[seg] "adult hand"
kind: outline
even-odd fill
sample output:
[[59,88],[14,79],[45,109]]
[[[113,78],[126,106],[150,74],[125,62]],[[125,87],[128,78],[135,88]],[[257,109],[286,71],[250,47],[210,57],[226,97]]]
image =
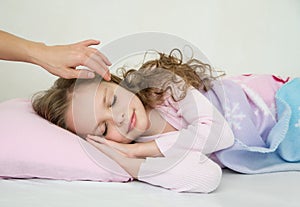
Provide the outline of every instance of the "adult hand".
[[[28,40],[0,30],[0,60],[19,61],[32,63],[42,67],[51,73],[58,76],[69,79],[72,78],[93,78],[95,72],[102,76],[106,80],[110,80],[110,75],[108,67],[111,65],[110,61],[100,52],[96,49],[89,46],[100,44],[100,42],[96,40],[88,40],[80,42],[74,44],[53,46],[47,46],[43,43]],[[85,70],[76,70],[80,66],[86,67],[91,71]]]
[[[41,66],[51,73],[58,76],[68,79],[73,78],[93,78],[95,72],[102,76],[106,80],[110,80],[110,74],[108,66],[111,65],[110,61],[101,52],[94,48],[89,47],[93,45],[98,45],[100,42],[96,40],[86,40],[78,43],[68,45],[46,46],[44,45],[40,58],[35,62]],[[76,68],[80,66],[88,67],[89,70]]]

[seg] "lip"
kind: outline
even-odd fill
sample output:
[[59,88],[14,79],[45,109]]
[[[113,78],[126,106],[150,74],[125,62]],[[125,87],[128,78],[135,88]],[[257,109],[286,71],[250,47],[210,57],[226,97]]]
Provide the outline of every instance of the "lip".
[[130,121],[128,128],[128,132],[126,133],[128,133],[135,127],[136,123],[136,116],[135,111],[133,111]]

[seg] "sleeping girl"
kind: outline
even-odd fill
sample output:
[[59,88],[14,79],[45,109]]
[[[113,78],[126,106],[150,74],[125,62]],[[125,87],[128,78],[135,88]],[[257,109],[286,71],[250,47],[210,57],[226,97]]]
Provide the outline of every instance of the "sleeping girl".
[[[168,55],[160,53],[158,58],[146,62],[137,70],[132,69],[123,73],[123,78],[112,75],[111,81],[104,81],[98,75],[94,79],[86,80],[73,79],[69,80],[60,78],[54,83],[53,87],[34,96],[33,103],[34,110],[41,116],[55,124],[77,134],[115,161],[134,178],[155,185],[181,192],[210,192],[216,189],[220,183],[222,171],[220,167],[227,167],[236,171],[246,173],[257,173],[287,170],[298,170],[297,162],[299,158],[297,153],[290,154],[294,145],[289,134],[289,125],[294,107],[286,103],[285,96],[291,92],[298,79],[291,81],[269,75],[247,75],[228,78],[215,73],[211,66],[195,59],[184,62],[180,51],[174,50]],[[177,52],[181,58],[176,57]]]

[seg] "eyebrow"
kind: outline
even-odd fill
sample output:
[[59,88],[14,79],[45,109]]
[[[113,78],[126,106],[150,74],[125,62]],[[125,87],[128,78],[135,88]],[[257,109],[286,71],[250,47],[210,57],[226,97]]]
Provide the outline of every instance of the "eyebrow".
[[[107,92],[107,88],[108,87],[104,88],[103,99],[102,98],[102,103],[104,106],[106,102]],[[98,120],[96,124],[96,125],[93,129],[92,133],[95,135],[95,132],[99,126]]]

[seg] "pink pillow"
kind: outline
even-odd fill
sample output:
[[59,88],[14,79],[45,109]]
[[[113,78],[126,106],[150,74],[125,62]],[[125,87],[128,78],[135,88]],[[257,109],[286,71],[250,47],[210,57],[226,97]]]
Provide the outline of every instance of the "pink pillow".
[[50,179],[73,180],[113,181],[121,182],[122,181],[128,181],[132,179],[120,166],[86,142],[74,134],[55,125],[38,116],[33,110],[29,100],[16,99],[0,103],[0,178],[45,178]]

